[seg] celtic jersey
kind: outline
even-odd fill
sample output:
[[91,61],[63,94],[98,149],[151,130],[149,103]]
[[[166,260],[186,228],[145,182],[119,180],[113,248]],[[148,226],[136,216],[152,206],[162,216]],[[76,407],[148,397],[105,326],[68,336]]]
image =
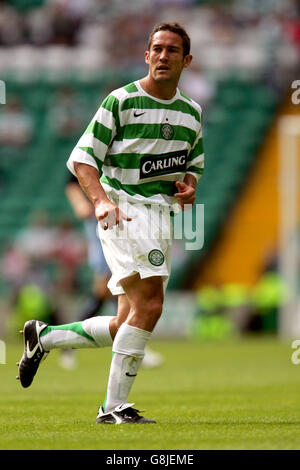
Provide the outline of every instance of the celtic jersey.
[[73,165],[75,161],[85,163],[97,168],[102,175],[100,180],[106,193],[117,196],[126,196],[130,202],[156,203],[166,205],[175,203],[176,199],[173,195],[178,191],[174,182],[183,180],[186,173],[192,173],[198,180],[203,172],[204,160],[202,136],[201,107],[178,89],[174,97],[170,100],[162,100],[145,93],[138,80],[109,94],[100,107],[70,156],[67,165],[70,171],[75,174]]

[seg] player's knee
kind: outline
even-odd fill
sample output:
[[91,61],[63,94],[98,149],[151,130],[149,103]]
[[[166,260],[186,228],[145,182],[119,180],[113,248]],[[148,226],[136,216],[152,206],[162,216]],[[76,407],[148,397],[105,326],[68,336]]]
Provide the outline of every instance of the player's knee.
[[162,303],[160,298],[155,298],[149,301],[148,300],[148,304],[146,308],[147,314],[149,316],[159,319],[160,315],[161,317],[162,309]]
[[115,329],[118,330],[122,324],[126,319],[127,318],[120,317],[116,316],[118,317],[115,317],[113,321]]
[[129,317],[130,322],[143,329],[152,329],[161,316],[162,310],[162,302],[160,298],[152,298],[152,299],[141,303],[136,305],[132,310]]

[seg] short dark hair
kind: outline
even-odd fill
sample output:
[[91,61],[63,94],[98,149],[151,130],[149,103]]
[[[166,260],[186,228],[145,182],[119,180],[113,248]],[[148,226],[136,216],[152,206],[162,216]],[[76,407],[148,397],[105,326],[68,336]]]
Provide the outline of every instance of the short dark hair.
[[155,34],[160,31],[170,31],[177,34],[182,38],[183,48],[183,55],[185,56],[189,54],[190,52],[190,38],[185,30],[182,26],[177,23],[162,22],[164,23],[159,23],[155,25],[151,33],[150,34],[148,41],[148,50],[150,50],[151,45],[154,34]]

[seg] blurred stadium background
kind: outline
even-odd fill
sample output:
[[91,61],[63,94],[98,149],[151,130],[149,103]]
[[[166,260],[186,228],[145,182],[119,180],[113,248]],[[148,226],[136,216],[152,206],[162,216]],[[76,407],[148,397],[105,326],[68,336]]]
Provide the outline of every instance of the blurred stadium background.
[[[254,332],[291,334],[297,323],[282,324],[283,313],[292,305],[292,321],[296,321],[299,283],[299,181],[291,194],[279,188],[290,188],[300,150],[296,131],[292,144],[286,135],[282,137],[279,123],[284,115],[300,115],[300,104],[292,104],[292,82],[300,78],[300,2],[296,0],[15,0],[0,0],[0,78],[6,86],[6,103],[0,105],[0,338],[4,339],[28,318],[45,316],[51,311],[60,312],[62,322],[75,319],[83,300],[90,293],[92,276],[86,258],[86,244],[81,222],[76,219],[65,195],[67,176],[66,161],[73,147],[103,99],[109,91],[144,75],[146,71],[143,57],[148,35],[154,23],[166,20],[181,22],[190,34],[194,59],[191,68],[183,73],[181,88],[203,106],[206,170],[198,187],[197,202],[205,205],[204,247],[199,251],[185,250],[185,240],[175,242],[173,268],[163,316],[155,333],[162,336],[208,338],[216,339]],[[285,224],[280,219],[293,200],[293,218]],[[294,163],[285,170],[280,187],[281,164],[289,154]],[[108,303],[102,309],[114,311],[116,305]],[[282,237],[289,241],[282,247]]]

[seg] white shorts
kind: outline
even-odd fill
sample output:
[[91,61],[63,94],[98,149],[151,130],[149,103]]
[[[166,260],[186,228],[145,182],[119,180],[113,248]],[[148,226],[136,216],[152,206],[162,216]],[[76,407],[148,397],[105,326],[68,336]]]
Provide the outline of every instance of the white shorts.
[[163,280],[164,289],[166,289],[170,275],[171,267],[172,225],[169,208],[162,206],[154,206],[138,204],[131,204],[127,202],[125,206],[119,201],[118,202],[113,201],[127,215],[133,219],[130,221],[124,221],[121,227],[117,226],[104,230],[98,223],[98,234],[101,241],[104,254],[107,263],[112,273],[108,286],[113,295],[117,295],[125,293],[119,281],[132,275],[139,273],[142,279],[154,276],[161,276]]

